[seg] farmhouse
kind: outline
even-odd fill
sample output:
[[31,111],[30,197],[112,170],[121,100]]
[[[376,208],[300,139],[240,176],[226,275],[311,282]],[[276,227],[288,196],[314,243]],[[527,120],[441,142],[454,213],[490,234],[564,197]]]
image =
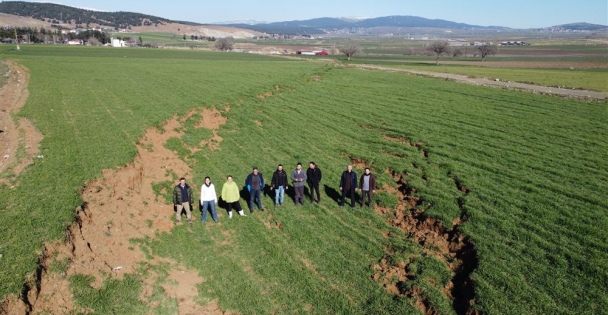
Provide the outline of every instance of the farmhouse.
[[526,46],[531,44],[521,41],[504,41],[500,43],[500,46]]
[[116,39],[112,37],[111,40],[111,46],[114,47],[126,47],[126,44],[124,40],[120,39]]
[[322,55],[326,56],[330,54],[324,50],[307,51],[299,50],[295,52],[297,53],[295,54],[302,55],[311,55],[309,56],[318,55]]

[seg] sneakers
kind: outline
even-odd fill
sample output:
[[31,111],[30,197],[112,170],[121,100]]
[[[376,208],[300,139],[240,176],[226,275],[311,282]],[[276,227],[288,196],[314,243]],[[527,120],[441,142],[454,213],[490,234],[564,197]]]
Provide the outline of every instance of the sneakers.
[[188,219],[187,221],[190,225],[191,224],[193,223],[192,220],[192,219]]
[[238,212],[240,216],[247,216],[242,210]]
[[229,211],[229,218],[231,219],[233,216],[233,212],[231,211]]

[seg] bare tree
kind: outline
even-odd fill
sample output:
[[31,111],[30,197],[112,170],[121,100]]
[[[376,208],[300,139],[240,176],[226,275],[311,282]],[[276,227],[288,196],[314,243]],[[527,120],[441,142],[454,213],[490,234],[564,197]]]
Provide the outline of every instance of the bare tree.
[[453,49],[451,53],[453,58],[455,58],[463,55],[463,51],[459,48]]
[[437,66],[438,64],[439,59],[442,54],[448,54],[450,50],[448,41],[433,41],[427,48],[427,50],[435,54],[436,56],[436,62]]
[[87,40],[89,45],[94,46],[101,46],[101,42],[98,39],[94,37],[91,37]]
[[482,45],[477,47],[477,50],[481,56],[481,61],[483,61],[486,56],[491,56],[495,55],[498,51],[498,47],[496,44],[492,43],[485,43]]
[[221,38],[216,40],[214,45],[216,49],[223,51],[228,51],[233,49],[233,41],[227,38]]
[[350,44],[340,48],[340,51],[344,54],[346,55],[348,61],[349,60],[350,61],[352,57],[353,56],[361,52],[361,49],[359,45],[354,44]]

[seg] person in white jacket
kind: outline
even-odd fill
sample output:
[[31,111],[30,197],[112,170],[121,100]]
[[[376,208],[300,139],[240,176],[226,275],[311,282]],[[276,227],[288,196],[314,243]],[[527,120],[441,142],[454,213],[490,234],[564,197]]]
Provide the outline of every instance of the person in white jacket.
[[201,192],[200,196],[201,196],[202,215],[201,219],[202,223],[206,223],[208,208],[210,208],[213,220],[217,223],[218,219],[217,215],[216,208],[218,201],[214,185],[211,181],[210,177],[205,177],[205,183],[201,187]]

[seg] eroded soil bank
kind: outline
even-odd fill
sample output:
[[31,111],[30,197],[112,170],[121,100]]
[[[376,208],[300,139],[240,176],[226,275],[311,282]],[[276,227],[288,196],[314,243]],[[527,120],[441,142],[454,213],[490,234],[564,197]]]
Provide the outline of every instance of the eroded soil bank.
[[[475,249],[475,244],[462,233],[459,228],[468,218],[464,206],[464,199],[470,191],[468,187],[464,186],[456,177],[449,175],[450,179],[454,182],[454,188],[463,195],[457,200],[461,215],[453,219],[449,228],[442,222],[427,215],[423,209],[424,199],[417,194],[416,188],[410,186],[402,173],[388,169],[387,171],[394,179],[397,189],[390,185],[385,185],[382,189],[399,197],[397,206],[393,209],[375,206],[376,213],[386,218],[388,223],[402,231],[407,237],[421,246],[422,251],[420,255],[409,255],[409,261],[396,261],[391,257],[395,254],[391,248],[385,248],[386,253],[377,264],[370,266],[374,273],[372,278],[380,283],[389,293],[413,299],[416,306],[423,313],[429,315],[438,313],[432,302],[414,280],[418,277],[416,265],[420,256],[432,256],[450,271],[451,277],[444,286],[436,284],[444,296],[450,301],[455,312],[460,315],[476,315],[480,313],[475,306],[475,293],[474,284],[471,280],[470,275],[477,267],[479,263]],[[417,148],[423,158],[428,161],[429,153],[421,142],[414,142],[405,138],[397,138],[385,136],[384,139]]]
[[22,118],[15,120],[11,117],[18,113],[25,104],[29,95],[28,87],[29,81],[29,72],[23,67],[10,61],[3,61],[8,65],[7,82],[0,90],[0,174],[5,172],[0,180],[0,185],[12,185],[12,179],[20,174],[33,160],[37,156],[39,146],[42,136],[29,120]]
[[[75,210],[76,220],[66,233],[66,241],[46,244],[36,272],[26,282],[21,295],[6,298],[0,308],[0,314],[64,314],[72,312],[88,313],[92,311],[78,306],[74,300],[69,278],[75,275],[85,275],[94,277],[93,287],[99,288],[106,279],[123,279],[124,275],[141,273],[142,265],[146,267],[146,276],[140,298],[144,301],[150,300],[154,285],[162,285],[168,298],[177,301],[180,314],[229,314],[219,309],[216,301],[204,306],[195,303],[199,294],[196,285],[205,281],[195,270],[189,270],[178,262],[168,259],[150,257],[136,245],[130,242],[131,239],[154,238],[156,233],[170,233],[173,226],[173,209],[157,199],[152,184],[164,182],[176,183],[175,176],[191,177],[191,169],[175,152],[166,149],[164,145],[169,138],[182,136],[179,131],[186,120],[196,114],[202,117],[196,128],[208,128],[214,133],[211,139],[201,141],[199,147],[216,148],[221,139],[216,132],[227,119],[217,109],[194,109],[184,117],[174,116],[162,126],[161,130],[150,128],[136,144],[138,152],[133,162],[122,167],[103,171],[103,176],[85,184],[82,188],[83,204]],[[168,279],[158,282],[160,276],[154,267],[162,265],[170,267]]]

